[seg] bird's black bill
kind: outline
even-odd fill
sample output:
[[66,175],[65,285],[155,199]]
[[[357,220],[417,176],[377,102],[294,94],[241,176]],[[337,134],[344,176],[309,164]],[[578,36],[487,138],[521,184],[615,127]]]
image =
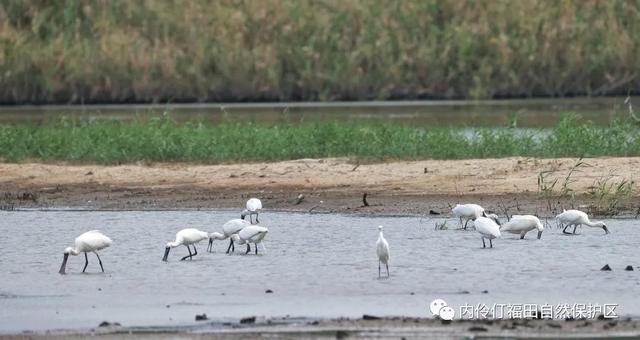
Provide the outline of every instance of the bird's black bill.
[[541,239],[542,233],[542,231],[539,231],[538,234],[537,239]]
[[165,251],[162,261],[165,261],[166,262],[171,248],[166,246]]
[[68,258],[69,254],[67,253],[65,253],[63,258],[63,262],[62,263],[59,272],[59,274],[65,274],[66,265]]
[[607,227],[605,226],[602,227],[606,234],[607,234],[611,233],[609,232]]

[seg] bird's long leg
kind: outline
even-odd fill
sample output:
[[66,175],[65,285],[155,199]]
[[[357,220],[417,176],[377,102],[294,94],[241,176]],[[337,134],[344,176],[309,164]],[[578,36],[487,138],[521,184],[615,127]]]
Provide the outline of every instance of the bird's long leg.
[[84,254],[85,256],[85,265],[82,272],[84,273],[88,265],[88,259],[86,251]]
[[484,238],[481,238],[483,243],[483,248],[486,248],[486,244],[485,243]]
[[191,245],[193,246],[194,250],[193,256],[196,256],[198,254],[197,251],[195,244]]
[[379,279],[381,276],[381,262],[379,259],[379,269],[378,267],[379,271]]
[[228,253],[230,252],[233,245],[233,239],[230,238],[230,242],[228,248],[226,252],[226,254],[230,254]]
[[247,249],[245,253],[246,254],[248,254],[250,251],[250,246],[248,242],[247,244]]
[[387,276],[389,277],[390,275],[389,274],[389,270],[388,263],[385,263],[386,268],[387,272]]
[[572,234],[576,234],[576,231],[577,225],[574,225],[573,231]]
[[563,232],[562,230],[563,234],[571,234],[565,230],[571,225],[566,225],[563,230]]
[[208,252],[212,252],[212,248],[213,240],[212,238],[209,238],[207,250]]
[[255,255],[259,254],[258,253],[258,245],[256,244],[254,244],[255,251]]
[[460,224],[460,228],[464,227],[463,226],[462,217],[460,217],[459,220]]
[[463,229],[466,230],[467,229],[467,225],[469,220],[467,219],[465,222]]
[[192,258],[193,255],[192,254],[190,249],[188,245],[184,245],[187,247],[189,254],[190,255],[184,256],[182,259],[181,257],[181,261],[185,260],[187,258]]
[[490,248],[494,247],[492,245],[492,241],[490,238]]
[[94,253],[97,257],[99,261],[100,266],[103,273],[104,273],[104,270],[103,265],[99,256],[97,252],[94,252]]
[[256,214],[256,224],[260,223],[258,219],[258,214]]

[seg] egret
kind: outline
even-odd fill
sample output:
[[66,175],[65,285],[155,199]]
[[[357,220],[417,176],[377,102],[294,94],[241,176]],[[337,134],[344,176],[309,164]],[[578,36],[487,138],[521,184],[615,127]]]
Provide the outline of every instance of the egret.
[[255,225],[251,225],[246,227],[241,230],[236,234],[231,235],[231,239],[235,242],[241,245],[246,243],[247,247],[246,255],[250,252],[250,243],[253,243],[255,247],[255,254],[258,254],[258,244],[262,244],[264,249],[266,250],[262,241],[268,232],[268,228]]
[[575,234],[577,226],[581,225],[585,225],[591,227],[597,228],[601,228],[605,231],[605,235],[609,233],[608,229],[605,223],[600,221],[593,222],[589,220],[589,218],[587,214],[579,210],[565,210],[560,214],[555,217],[562,223],[566,225],[563,230],[563,234],[572,234],[565,230],[572,225],[574,226],[572,233]]
[[[248,221],[241,219],[233,219],[226,222],[222,227],[223,234],[216,232],[210,234],[209,242],[207,250],[211,252],[213,240],[223,240],[231,237],[231,235],[236,234],[242,229],[247,226],[251,225]],[[230,239],[230,243],[226,252],[227,254],[231,251],[235,250],[233,239]]]
[[389,277],[389,270],[388,263],[390,256],[389,245],[383,234],[383,226],[378,226],[379,231],[379,235],[378,239],[376,243],[376,250],[379,261],[379,277],[381,277],[381,264],[384,263],[386,267],[387,273],[387,277]]
[[82,272],[84,273],[88,264],[87,252],[92,252],[97,256],[102,272],[105,272],[100,258],[97,251],[108,247],[112,244],[112,240],[97,230],[92,230],[82,234],[75,239],[74,247],[67,247],[64,251],[63,261],[59,271],[60,274],[65,274],[65,269],[69,254],[76,256],[84,252],[85,260],[85,265]]
[[485,242],[485,238],[490,241],[490,246],[492,249],[492,239],[499,238],[501,237],[499,226],[493,219],[486,217],[481,216],[474,220],[474,225],[477,232],[481,234],[481,238],[483,242],[483,248],[486,248]]
[[530,231],[536,229],[538,230],[538,234],[537,238],[540,239],[542,235],[544,228],[542,224],[539,219],[535,216],[531,215],[513,215],[510,221],[507,222],[499,228],[501,232],[507,232],[515,234],[520,234],[520,239],[524,239],[526,234]]
[[457,204],[452,210],[453,214],[460,219],[460,224],[462,225],[463,218],[465,221],[463,228],[466,230],[468,221],[474,219],[478,217],[483,216],[485,210],[480,206],[476,204]]
[[242,211],[241,215],[241,219],[245,220],[246,215],[249,215],[251,224],[253,224],[252,216],[256,214],[256,224],[259,223],[258,216],[258,215],[262,208],[262,204],[260,200],[261,199],[254,198],[250,198],[246,203],[246,209]]
[[[183,229],[176,233],[175,241],[166,243],[166,246],[164,255],[162,260],[166,262],[171,248],[183,245],[187,247],[189,254],[180,259],[182,260],[188,258],[192,261],[192,257],[197,255],[197,250],[195,244],[201,241],[210,237],[209,233],[192,228],[186,228],[188,229]],[[192,245],[194,249],[194,254],[191,253],[190,245]]]

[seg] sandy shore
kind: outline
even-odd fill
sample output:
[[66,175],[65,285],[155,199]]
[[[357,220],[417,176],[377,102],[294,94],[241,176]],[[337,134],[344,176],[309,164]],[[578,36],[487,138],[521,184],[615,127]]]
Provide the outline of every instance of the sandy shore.
[[[72,207],[94,209],[191,209],[240,208],[246,198],[253,196],[262,198],[266,209],[324,212],[376,214],[425,214],[431,210],[447,213],[453,204],[465,202],[477,202],[494,211],[525,212],[550,215],[563,207],[578,206],[584,209],[597,202],[591,193],[599,180],[612,176],[611,182],[639,179],[640,157],[628,158],[596,158],[583,160],[589,165],[581,167],[572,174],[569,184],[570,194],[563,197],[545,198],[539,193],[538,174],[548,171],[547,184],[558,178],[558,190],[572,167],[579,160],[570,158],[548,159],[516,158],[472,160],[435,160],[362,164],[344,158],[322,159],[305,159],[272,163],[229,164],[225,165],[171,164],[136,164],[112,166],[29,163],[0,163],[0,204],[5,208],[33,208]],[[618,212],[634,216],[637,209],[631,202]],[[364,206],[362,198],[366,192],[368,206]]]
[[481,320],[477,321],[459,320],[448,322],[433,319],[396,317],[377,319],[373,319],[293,320],[273,319],[258,321],[249,324],[229,323],[203,323],[193,327],[167,329],[159,328],[131,328],[116,326],[100,327],[74,332],[56,331],[45,334],[0,335],[0,339],[79,339],[98,336],[105,339],[254,339],[258,338],[283,339],[344,339],[348,338],[405,339],[417,338],[424,339],[465,338],[491,338],[495,337],[508,338],[591,338],[595,337],[606,338],[637,338],[640,334],[640,321],[625,319],[553,320]]

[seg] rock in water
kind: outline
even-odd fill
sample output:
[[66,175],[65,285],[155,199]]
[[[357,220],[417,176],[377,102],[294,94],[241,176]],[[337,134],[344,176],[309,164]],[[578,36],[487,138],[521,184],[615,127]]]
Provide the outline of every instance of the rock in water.
[[625,269],[625,271],[634,271],[634,268],[630,265],[628,265]]
[[362,318],[364,320],[378,320],[381,318],[376,316],[365,314],[364,314]]
[[607,264],[601,268],[601,271],[610,271],[612,270],[610,266]]
[[203,314],[200,315],[196,314],[195,319],[195,321],[203,321],[208,320],[208,319],[207,315],[203,313]]
[[256,319],[256,317],[255,316],[243,318],[240,320],[240,324],[251,324],[255,323]]

